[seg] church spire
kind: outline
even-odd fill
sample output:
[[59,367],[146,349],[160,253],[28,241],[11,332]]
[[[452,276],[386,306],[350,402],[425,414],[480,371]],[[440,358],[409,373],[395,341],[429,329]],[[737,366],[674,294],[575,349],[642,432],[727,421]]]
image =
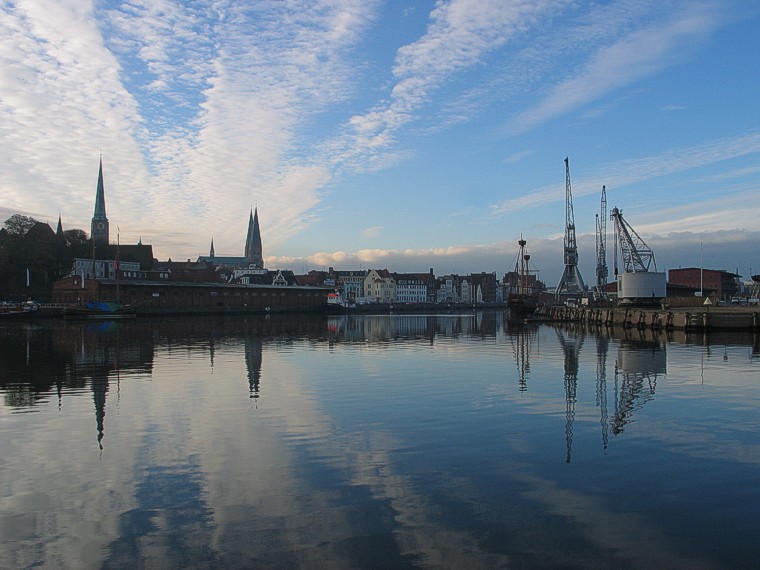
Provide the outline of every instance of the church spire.
[[211,241],[209,257],[213,258],[215,255],[214,245],[213,236],[211,240]]
[[101,155],[94,212],[91,224],[91,238],[95,241],[108,244],[109,240],[109,223],[106,214],[104,186],[103,179],[102,157]]
[[264,269],[261,236],[257,212],[257,208],[250,214],[245,249],[245,256],[249,265],[257,269]]
[[62,237],[63,233],[62,222],[60,211],[59,213],[58,224],[57,223],[56,236],[58,237]]

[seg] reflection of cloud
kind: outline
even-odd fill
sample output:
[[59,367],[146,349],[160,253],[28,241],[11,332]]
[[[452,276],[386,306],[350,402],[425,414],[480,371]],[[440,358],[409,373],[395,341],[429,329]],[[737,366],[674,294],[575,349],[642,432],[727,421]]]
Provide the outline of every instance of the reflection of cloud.
[[539,478],[534,472],[529,476],[515,473],[515,477],[525,483],[531,490],[525,493],[529,498],[544,506],[548,512],[573,521],[574,531],[593,544],[595,552],[614,552],[614,559],[623,561],[632,568],[680,568],[701,569],[718,568],[717,564],[694,557],[688,558],[666,530],[653,525],[652,521],[642,515],[618,512],[605,502],[589,495],[561,488],[555,482]]

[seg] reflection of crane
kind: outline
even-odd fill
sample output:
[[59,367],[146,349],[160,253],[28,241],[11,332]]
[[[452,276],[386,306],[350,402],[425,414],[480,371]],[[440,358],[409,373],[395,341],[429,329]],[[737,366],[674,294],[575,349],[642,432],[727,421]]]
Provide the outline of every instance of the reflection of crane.
[[642,337],[638,339],[630,338],[621,342],[618,358],[615,367],[615,394],[614,417],[612,423],[612,429],[614,436],[622,433],[626,425],[632,421],[633,413],[655,397],[658,374],[667,374],[667,359],[665,349],[658,339],[648,340]]
[[607,215],[607,208],[606,187],[602,185],[601,200],[601,211],[596,220],[596,232],[597,236],[596,245],[596,255],[597,259],[596,274],[596,285],[597,293],[600,297],[604,297],[603,286],[606,284],[608,276],[608,269],[606,259],[606,247],[607,231],[606,227]]
[[615,275],[618,275],[617,256],[618,245],[620,250],[624,267],[625,273],[644,272],[649,272],[651,266],[653,266],[653,271],[657,271],[656,264],[653,252],[644,241],[622,216],[622,211],[615,207],[611,211],[610,217],[615,223],[615,239],[616,243],[615,252]]
[[600,420],[602,436],[603,448],[606,451],[608,444],[608,422],[607,399],[606,376],[606,360],[609,341],[607,337],[600,334],[597,337],[597,368],[596,405],[600,407]]
[[564,259],[565,267],[562,275],[556,290],[556,296],[558,299],[563,292],[583,294],[586,288],[578,268],[578,256],[575,229],[569,166],[569,160],[566,156],[565,160],[566,178],[566,220],[564,244]]
[[566,437],[566,462],[570,464],[573,433],[573,427],[575,412],[575,405],[577,397],[577,382],[579,366],[578,356],[583,343],[583,337],[578,335],[571,339],[567,339],[561,330],[558,327],[556,330],[558,338],[564,354],[564,384],[566,400],[566,425],[565,429]]

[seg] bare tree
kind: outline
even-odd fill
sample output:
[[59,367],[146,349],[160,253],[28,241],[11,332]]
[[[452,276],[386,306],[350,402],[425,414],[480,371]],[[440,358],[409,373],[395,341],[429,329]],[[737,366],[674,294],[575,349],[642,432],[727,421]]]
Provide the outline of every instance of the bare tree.
[[18,214],[14,214],[4,222],[4,226],[10,235],[23,236],[38,222],[34,218]]

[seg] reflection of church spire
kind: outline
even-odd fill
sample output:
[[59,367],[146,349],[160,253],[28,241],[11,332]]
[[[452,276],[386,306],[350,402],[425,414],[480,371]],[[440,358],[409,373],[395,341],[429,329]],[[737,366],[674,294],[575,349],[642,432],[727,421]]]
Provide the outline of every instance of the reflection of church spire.
[[103,449],[102,440],[104,436],[104,423],[105,415],[106,397],[108,390],[108,383],[107,376],[103,377],[93,376],[91,384],[96,415],[96,420],[98,435],[97,440],[100,448]]
[[559,329],[556,329],[557,333],[564,355],[564,384],[566,400],[566,425],[565,429],[566,437],[566,462],[571,463],[571,452],[573,436],[573,427],[575,412],[575,404],[577,400],[577,381],[579,366],[579,362],[578,357],[583,341],[582,337],[576,336],[572,341],[567,339]]
[[256,337],[246,339],[245,344],[245,358],[249,387],[249,397],[255,399],[259,398],[260,383],[261,377],[261,371],[263,356],[262,357],[263,348],[261,339]]

